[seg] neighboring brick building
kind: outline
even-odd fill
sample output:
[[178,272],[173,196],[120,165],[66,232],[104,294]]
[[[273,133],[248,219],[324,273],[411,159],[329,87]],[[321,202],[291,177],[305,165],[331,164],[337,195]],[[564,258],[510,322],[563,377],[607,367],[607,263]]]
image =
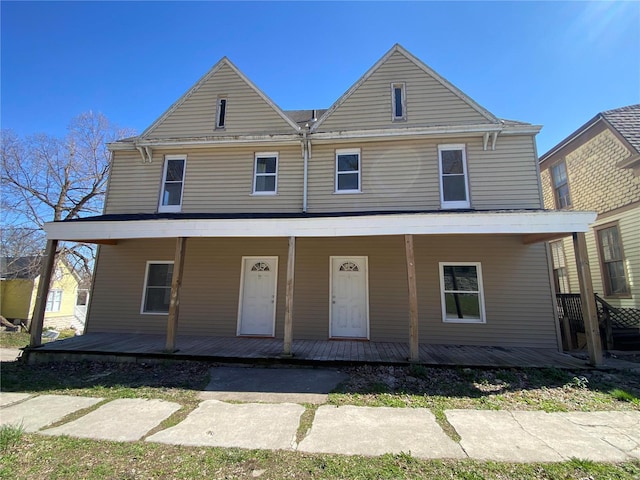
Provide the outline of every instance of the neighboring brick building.
[[[594,290],[613,306],[640,308],[640,103],[600,113],[540,158],[541,179],[545,209],[596,210],[599,216],[586,237],[593,280]],[[561,293],[577,293],[579,289],[572,242],[570,238],[551,243],[556,289]]]

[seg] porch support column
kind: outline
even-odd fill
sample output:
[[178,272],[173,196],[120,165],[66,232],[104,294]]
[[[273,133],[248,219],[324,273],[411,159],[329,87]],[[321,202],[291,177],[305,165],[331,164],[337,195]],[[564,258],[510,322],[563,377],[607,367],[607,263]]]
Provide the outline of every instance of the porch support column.
[[167,326],[166,343],[165,352],[172,353],[176,351],[176,337],[179,314],[180,292],[182,281],[187,237],[178,237],[176,241],[176,246],[172,278],[170,300]]
[[592,281],[586,245],[586,240],[585,233],[581,232],[573,232],[573,241],[581,296],[582,314],[584,322],[590,364],[594,366],[600,366],[603,362],[603,358],[595,298]]
[[51,278],[55,262],[56,252],[58,240],[48,240],[46,246],[45,252],[43,260],[34,311],[30,326],[30,347],[36,347],[41,346],[42,342],[41,338],[43,329],[43,325]]
[[284,333],[284,343],[283,356],[292,356],[292,338],[293,316],[294,281],[295,265],[295,248],[296,238],[292,235],[289,239],[286,284],[285,312]]
[[417,282],[416,280],[414,252],[413,235],[405,235],[405,246],[409,300],[410,329],[409,362],[419,362],[419,343],[418,320]]

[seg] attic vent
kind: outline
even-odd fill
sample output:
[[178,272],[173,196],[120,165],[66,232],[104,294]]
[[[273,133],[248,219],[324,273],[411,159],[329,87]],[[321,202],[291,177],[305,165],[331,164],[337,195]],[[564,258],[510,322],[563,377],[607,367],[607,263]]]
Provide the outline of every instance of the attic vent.
[[225,129],[226,112],[226,108],[227,100],[225,97],[219,97],[217,102],[216,125],[216,129]]

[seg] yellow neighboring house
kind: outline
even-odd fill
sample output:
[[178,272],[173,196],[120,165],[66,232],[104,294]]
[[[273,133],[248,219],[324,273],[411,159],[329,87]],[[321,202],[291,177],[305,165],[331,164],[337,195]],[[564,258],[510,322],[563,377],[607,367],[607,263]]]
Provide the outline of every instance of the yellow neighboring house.
[[[19,319],[27,323],[32,317],[36,301],[37,290],[40,278],[41,257],[35,256],[26,256],[24,257],[1,257],[0,306],[0,314],[10,320]],[[58,329],[68,329],[74,324],[76,303],[80,279],[77,273],[66,261],[60,260],[56,266],[47,300],[44,327]]]
[[[541,178],[545,207],[549,209],[576,210],[593,210],[599,213],[586,238],[594,290],[614,307],[640,309],[640,103],[600,113],[540,158]],[[578,293],[579,289],[572,241],[570,237],[551,243],[555,284],[557,293]]]

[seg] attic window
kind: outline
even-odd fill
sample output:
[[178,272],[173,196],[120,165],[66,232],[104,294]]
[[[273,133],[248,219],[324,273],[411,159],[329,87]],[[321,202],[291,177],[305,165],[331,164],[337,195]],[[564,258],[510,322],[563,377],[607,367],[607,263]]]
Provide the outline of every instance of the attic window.
[[225,127],[226,113],[226,109],[227,99],[223,97],[219,97],[217,102],[216,125],[216,129],[224,129]]
[[392,105],[392,121],[406,121],[406,108],[405,83],[391,83]]

